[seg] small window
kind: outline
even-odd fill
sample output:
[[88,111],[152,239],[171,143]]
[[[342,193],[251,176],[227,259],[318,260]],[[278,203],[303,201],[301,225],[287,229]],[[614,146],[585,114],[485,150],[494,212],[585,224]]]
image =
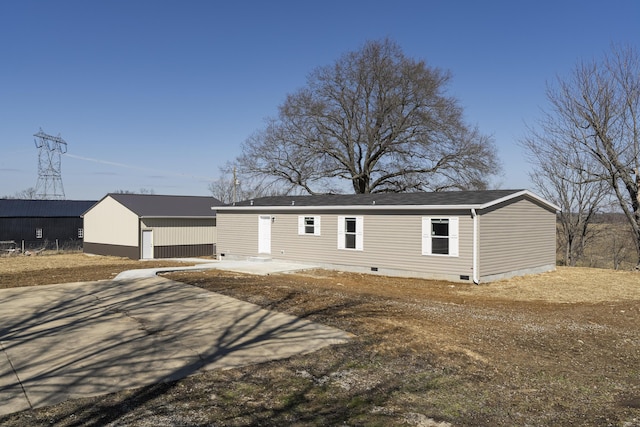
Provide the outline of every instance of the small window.
[[422,255],[458,256],[459,247],[458,238],[459,217],[422,217]]
[[36,228],[35,233],[37,239],[41,239],[43,236],[43,232],[42,228]]
[[363,217],[338,217],[338,249],[363,250]]
[[449,219],[431,219],[431,225],[432,253],[433,254],[449,255]]
[[83,228],[78,228],[78,237],[79,239],[83,239],[84,235],[84,231]]
[[313,235],[320,236],[320,216],[298,216],[298,235]]
[[305,226],[305,234],[314,234],[315,227],[314,226],[314,217],[306,217],[304,218]]
[[345,218],[345,249],[356,249],[356,218]]

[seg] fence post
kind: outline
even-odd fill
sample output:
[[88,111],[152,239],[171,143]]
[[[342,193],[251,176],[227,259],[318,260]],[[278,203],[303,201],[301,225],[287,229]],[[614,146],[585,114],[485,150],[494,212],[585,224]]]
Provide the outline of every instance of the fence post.
[[54,240],[56,241],[56,252],[59,252],[59,248],[58,239]]

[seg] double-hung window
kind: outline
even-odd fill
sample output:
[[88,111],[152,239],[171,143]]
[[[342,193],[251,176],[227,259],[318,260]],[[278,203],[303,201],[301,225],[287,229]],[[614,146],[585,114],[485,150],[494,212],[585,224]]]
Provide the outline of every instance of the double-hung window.
[[361,216],[348,217],[344,216],[338,216],[338,249],[342,249],[363,250],[363,217]]
[[298,235],[314,235],[318,236],[321,235],[320,230],[321,230],[320,225],[321,221],[319,216],[298,216]]
[[36,228],[35,233],[36,238],[39,239],[43,238],[43,229],[41,228]]
[[459,241],[458,237],[459,217],[422,217],[422,255],[429,255],[454,256],[459,256]]

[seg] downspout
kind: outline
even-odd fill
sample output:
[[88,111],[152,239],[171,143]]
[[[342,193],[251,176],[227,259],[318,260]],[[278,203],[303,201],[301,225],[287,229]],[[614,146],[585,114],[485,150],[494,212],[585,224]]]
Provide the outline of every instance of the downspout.
[[478,219],[476,211],[474,208],[471,208],[471,213],[473,221],[473,227],[472,262],[472,266],[473,274],[472,276],[474,284],[479,285],[478,268]]

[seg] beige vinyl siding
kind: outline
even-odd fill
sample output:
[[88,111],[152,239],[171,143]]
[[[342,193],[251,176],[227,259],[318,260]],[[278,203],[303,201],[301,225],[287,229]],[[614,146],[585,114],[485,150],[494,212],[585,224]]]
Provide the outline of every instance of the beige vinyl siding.
[[[372,267],[412,271],[437,275],[470,275],[472,264],[472,221],[468,212],[443,212],[405,213],[397,211],[372,215],[365,210],[349,212],[339,211],[311,212],[272,212],[266,211],[242,213],[218,211],[218,253],[243,256],[257,256],[257,227],[259,215],[271,215],[275,218],[271,225],[271,256],[275,258],[305,262],[312,262],[363,267],[368,268]],[[459,257],[430,255],[422,255],[422,216],[459,216]],[[363,250],[338,249],[338,217],[358,217],[363,216]],[[299,215],[321,216],[321,235],[298,235]]]
[[138,246],[139,237],[138,216],[110,197],[107,197],[97,204],[84,215],[84,242],[92,243],[109,244],[129,246]]
[[556,218],[555,213],[528,199],[524,198],[479,216],[479,267],[481,276],[485,276],[555,264],[555,226]]
[[195,245],[202,244],[211,244],[215,243],[217,238],[216,231],[216,221],[214,218],[208,219],[167,219],[145,218],[141,220],[141,228],[153,228],[153,246]]
[[258,247],[258,215],[252,214],[228,214],[217,211],[217,253],[226,256],[253,256],[257,255]]

